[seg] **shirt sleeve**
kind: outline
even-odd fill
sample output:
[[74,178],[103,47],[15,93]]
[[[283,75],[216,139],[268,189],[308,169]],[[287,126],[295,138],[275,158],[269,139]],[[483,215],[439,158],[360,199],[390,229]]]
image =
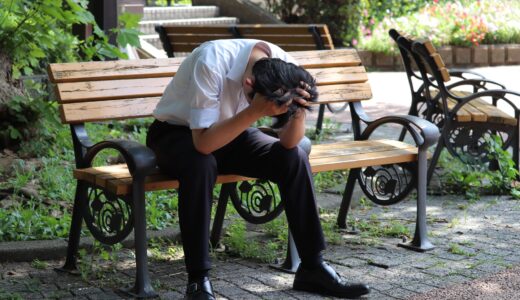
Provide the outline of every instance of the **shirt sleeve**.
[[191,83],[192,96],[189,121],[191,129],[208,128],[214,123],[218,121],[220,114],[220,102],[219,100],[223,82],[222,81],[222,77],[214,71],[206,64],[201,62],[197,62],[194,67]]
[[278,58],[284,61],[292,63],[296,65],[299,65],[299,63],[289,54],[278,46],[273,44],[269,44],[272,53],[271,57],[276,58]]

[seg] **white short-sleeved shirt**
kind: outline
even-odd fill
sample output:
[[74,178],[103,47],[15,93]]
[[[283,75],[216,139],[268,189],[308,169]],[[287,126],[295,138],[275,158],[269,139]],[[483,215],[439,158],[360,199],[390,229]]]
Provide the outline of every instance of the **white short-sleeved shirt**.
[[249,39],[231,39],[205,42],[193,51],[181,64],[175,76],[167,86],[163,95],[153,113],[156,119],[167,122],[171,124],[188,126],[193,129],[207,128],[218,121],[230,118],[248,106],[247,99],[242,88],[242,79],[252,50],[257,43],[262,43],[268,47],[272,58],[279,58],[289,62],[296,63],[292,57],[276,45],[264,41]]

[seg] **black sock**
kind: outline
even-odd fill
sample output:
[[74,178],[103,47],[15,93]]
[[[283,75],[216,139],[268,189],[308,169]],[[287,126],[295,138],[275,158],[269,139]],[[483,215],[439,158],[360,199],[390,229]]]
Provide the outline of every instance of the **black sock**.
[[304,269],[311,270],[318,268],[322,263],[323,262],[323,258],[321,253],[320,253],[315,256],[310,257],[306,257],[304,260],[302,257],[302,261],[301,264]]
[[188,282],[191,283],[201,281],[203,277],[207,277],[208,275],[209,270],[197,270],[188,273]]

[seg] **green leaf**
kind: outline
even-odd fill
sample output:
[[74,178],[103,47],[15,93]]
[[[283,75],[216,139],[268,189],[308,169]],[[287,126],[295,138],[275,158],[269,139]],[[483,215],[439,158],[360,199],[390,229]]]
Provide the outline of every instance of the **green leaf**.
[[16,140],[21,138],[22,136],[19,130],[11,126],[9,126],[9,134],[10,138]]
[[138,27],[140,19],[141,19],[141,15],[126,12],[124,13],[119,15],[118,20],[119,18],[119,22],[121,25],[121,27],[128,28],[134,28]]
[[37,58],[41,58],[46,57],[46,54],[39,48],[34,48],[30,51],[29,55],[34,57]]

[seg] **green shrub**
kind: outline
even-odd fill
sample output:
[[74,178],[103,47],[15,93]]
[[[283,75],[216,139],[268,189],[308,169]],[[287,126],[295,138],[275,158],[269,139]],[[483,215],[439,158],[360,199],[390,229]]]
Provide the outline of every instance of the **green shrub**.
[[[108,58],[126,58],[126,54],[118,48],[128,44],[135,45],[139,44],[137,27],[139,19],[139,15],[123,14],[119,17],[120,28],[112,29],[111,34],[116,34],[117,46],[109,44],[107,35],[97,25],[94,17],[87,9],[88,0],[9,0],[0,2],[0,148],[8,147],[16,148],[21,141],[33,139],[44,126],[40,126],[41,116],[47,112],[57,115],[52,103],[47,103],[49,97],[46,86],[28,81],[20,80],[23,75],[41,74],[45,73],[48,64],[55,62],[67,62],[81,60],[102,60]],[[72,34],[72,27],[76,24],[91,25],[94,33],[83,41]]]
[[513,184],[519,174],[511,155],[508,151],[503,149],[503,145],[501,137],[497,135],[485,136],[485,143],[484,147],[487,149],[489,162],[485,163],[479,162],[470,157],[465,157],[461,153],[464,163],[458,159],[448,156],[446,152],[443,152],[439,161],[439,165],[444,169],[441,180],[447,192],[458,194],[463,193],[468,200],[475,200],[479,199],[482,193],[500,194],[509,194],[517,199],[520,194]]
[[379,0],[270,0],[266,1],[268,9],[286,23],[323,23],[327,25],[336,46],[352,45],[356,45],[360,35],[369,33],[376,22],[378,22],[389,16],[401,16],[417,10],[426,5],[430,1],[426,0],[392,0],[391,1]]
[[322,23],[327,24],[335,45],[343,45],[344,41],[350,41],[352,37],[357,36],[357,28],[361,20],[360,9],[360,0],[267,0],[266,3],[269,10],[283,21],[287,23],[301,23],[305,24],[312,23]]

